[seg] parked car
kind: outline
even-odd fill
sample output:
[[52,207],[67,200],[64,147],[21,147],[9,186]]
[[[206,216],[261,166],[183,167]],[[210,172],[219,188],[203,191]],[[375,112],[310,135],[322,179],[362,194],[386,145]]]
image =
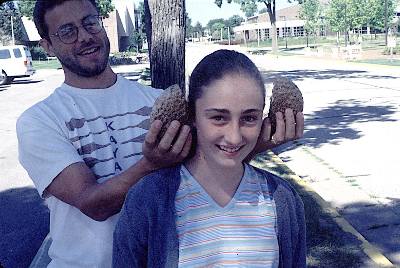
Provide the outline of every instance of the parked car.
[[0,77],[0,85],[7,84],[11,83],[15,78],[28,77],[35,73],[32,63],[32,59],[31,54],[29,50],[26,46],[20,45],[15,45],[13,46],[0,46],[0,64],[2,71]]
[[3,85],[4,84],[4,80],[6,79],[4,75],[3,74],[3,70],[0,65],[0,85]]

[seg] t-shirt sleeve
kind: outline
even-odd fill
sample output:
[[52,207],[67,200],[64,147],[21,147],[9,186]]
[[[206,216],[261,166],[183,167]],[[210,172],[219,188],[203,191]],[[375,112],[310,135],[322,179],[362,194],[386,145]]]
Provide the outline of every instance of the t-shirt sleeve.
[[76,150],[73,145],[63,133],[60,127],[54,122],[47,117],[34,114],[32,110],[29,110],[20,116],[17,122],[16,127],[18,142],[19,160],[22,166],[25,168],[36,187],[40,195],[44,196],[45,190],[57,175],[64,169],[73,163],[82,162],[83,160]]

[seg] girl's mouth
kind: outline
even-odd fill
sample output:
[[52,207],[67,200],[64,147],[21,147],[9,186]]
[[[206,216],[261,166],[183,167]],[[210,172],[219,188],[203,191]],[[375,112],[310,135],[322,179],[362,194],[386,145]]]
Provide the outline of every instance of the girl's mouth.
[[242,147],[243,146],[237,146],[233,147],[231,146],[227,147],[229,146],[220,145],[216,145],[219,149],[225,152],[230,153],[235,153],[239,151]]

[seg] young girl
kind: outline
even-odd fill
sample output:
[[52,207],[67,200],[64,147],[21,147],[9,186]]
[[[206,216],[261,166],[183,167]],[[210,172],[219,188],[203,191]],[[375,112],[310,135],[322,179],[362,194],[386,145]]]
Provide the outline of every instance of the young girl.
[[114,233],[113,267],[190,267],[209,266],[260,267],[306,267],[306,259],[304,208],[299,196],[287,182],[268,172],[251,166],[244,161],[255,145],[261,130],[265,95],[265,87],[260,73],[252,61],[243,54],[228,50],[219,50],[205,57],[194,69],[189,81],[189,105],[194,119],[193,123],[196,140],[194,155],[182,165],[157,171],[144,178],[131,189],[127,197]]

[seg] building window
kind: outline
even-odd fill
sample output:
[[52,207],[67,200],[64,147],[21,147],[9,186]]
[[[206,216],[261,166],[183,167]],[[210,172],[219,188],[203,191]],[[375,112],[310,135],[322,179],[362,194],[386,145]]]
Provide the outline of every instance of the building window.
[[291,31],[290,27],[284,27],[282,28],[283,34],[282,32],[282,37],[287,37],[291,36]]
[[298,27],[294,27],[294,36],[298,37],[299,36],[304,36],[304,27],[302,26],[296,26]]
[[269,39],[270,37],[269,33],[269,29],[264,29],[263,32],[263,40]]

